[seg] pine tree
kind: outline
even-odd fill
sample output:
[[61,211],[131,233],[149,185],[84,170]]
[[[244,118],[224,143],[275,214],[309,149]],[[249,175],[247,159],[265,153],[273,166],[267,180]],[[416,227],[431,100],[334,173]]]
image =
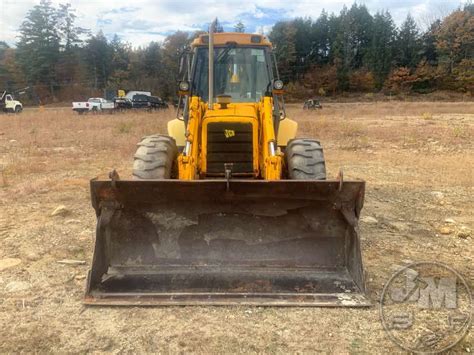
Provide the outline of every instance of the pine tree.
[[83,81],[81,69],[80,46],[83,42],[80,36],[88,33],[88,31],[82,28],[75,26],[76,15],[70,4],[59,4],[59,9],[57,10],[58,20],[58,29],[61,40],[60,55],[56,68],[56,73],[57,79],[60,85],[66,86]]
[[421,49],[420,37],[418,28],[412,16],[409,13],[401,26],[400,30],[398,34],[396,43],[397,61],[397,65],[402,67],[415,68],[418,63],[420,59]]
[[436,33],[438,32],[441,22],[440,20],[437,20],[431,24],[429,28],[421,37],[421,49],[420,51],[421,57],[425,59],[429,65],[437,65],[438,61],[438,54],[436,46]]
[[296,53],[295,42],[296,29],[290,21],[280,21],[275,24],[269,36],[271,42],[273,43],[275,55],[279,65],[280,78],[286,82],[290,81],[294,79],[293,69],[297,59]]
[[0,91],[2,91],[8,87],[6,86],[9,86],[10,77],[8,69],[7,69],[5,61],[7,52],[10,48],[8,44],[4,41],[0,41]]
[[78,47],[82,42],[80,36],[89,32],[89,31],[83,28],[75,26],[75,21],[77,17],[75,14],[75,10],[71,8],[71,4],[59,4],[59,9],[57,10],[58,18],[58,27],[62,42],[62,47],[66,52]]
[[244,33],[246,29],[244,24],[239,19],[239,21],[234,27],[234,31],[238,33]]
[[56,83],[55,67],[59,59],[60,53],[60,34],[58,28],[58,14],[49,0],[41,0],[40,4],[35,6],[28,13],[20,28],[20,39],[17,45],[17,53],[18,61],[25,74],[28,81],[37,84],[46,85],[49,89],[50,93],[54,96],[54,87]]
[[311,35],[311,50],[310,54],[313,63],[320,65],[328,63],[329,59],[330,44],[329,33],[329,22],[327,14],[324,9],[323,9],[318,19],[312,24]]
[[214,28],[214,32],[219,33],[225,32],[224,31],[224,29],[220,22],[219,22],[218,18],[215,19]]
[[355,2],[351,7],[347,14],[349,23],[349,29],[348,38],[350,49],[350,53],[352,53],[350,63],[350,69],[353,70],[363,68],[366,57],[369,53],[373,32],[372,34],[373,26],[373,18],[365,5],[357,5]]
[[87,42],[85,49],[85,61],[87,64],[87,69],[91,82],[91,86],[95,89],[101,89],[105,88],[111,73],[110,63],[112,59],[112,50],[107,40],[102,31],[99,31],[97,34],[92,36]]
[[381,89],[386,79],[392,68],[392,65],[394,61],[393,47],[396,39],[396,28],[392,18],[389,12],[381,12],[374,15],[373,33],[370,50],[367,57],[367,61],[375,79],[375,86],[377,89]]
[[333,55],[332,64],[337,67],[337,86],[340,91],[345,91],[349,89],[349,80],[350,68],[353,54],[351,40],[350,19],[348,13],[347,7],[344,5],[336,22],[334,21],[335,28],[333,30],[335,36],[332,43],[333,49]]
[[296,65],[293,66],[293,74],[297,80],[306,72],[309,67],[311,63],[310,56],[311,58],[312,40],[311,36],[312,32],[312,22],[310,18],[297,18],[292,21],[292,27],[294,27],[295,31],[294,39],[295,43],[295,47]]
[[130,45],[123,43],[120,39],[118,35],[115,35],[109,45],[111,53],[111,60],[109,65],[110,75],[108,79],[107,86],[111,86],[117,89],[121,88],[123,83],[128,79],[128,72],[130,68],[130,56],[129,54],[131,50]]

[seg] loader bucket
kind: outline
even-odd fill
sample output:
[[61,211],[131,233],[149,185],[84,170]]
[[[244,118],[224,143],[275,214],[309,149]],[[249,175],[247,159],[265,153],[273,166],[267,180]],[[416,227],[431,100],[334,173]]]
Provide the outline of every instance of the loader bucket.
[[361,181],[293,181],[232,180],[185,181],[175,180],[119,181],[91,180],[92,203],[98,218],[95,247],[91,269],[88,276],[85,303],[91,305],[227,305],[231,304],[285,306],[367,306],[371,304],[366,295],[358,229],[358,217],[363,204],[365,183]]

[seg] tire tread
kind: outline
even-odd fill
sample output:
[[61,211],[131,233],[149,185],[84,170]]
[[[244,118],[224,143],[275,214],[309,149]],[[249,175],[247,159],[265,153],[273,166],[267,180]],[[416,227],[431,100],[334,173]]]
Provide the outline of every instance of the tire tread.
[[134,156],[133,171],[133,178],[138,180],[159,179],[168,179],[172,178],[174,165],[178,151],[175,140],[171,137],[163,135],[153,135],[143,137],[141,141],[137,144],[137,150]]
[[296,180],[326,180],[326,172],[325,161],[323,151],[319,141],[312,139],[303,139],[298,139],[290,140],[285,150],[285,156],[289,179]]

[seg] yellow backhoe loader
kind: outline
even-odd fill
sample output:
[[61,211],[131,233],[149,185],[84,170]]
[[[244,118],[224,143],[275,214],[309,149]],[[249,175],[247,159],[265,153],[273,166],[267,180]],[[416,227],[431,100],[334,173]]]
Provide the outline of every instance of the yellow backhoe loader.
[[179,84],[180,100],[177,117],[168,123],[168,135],[155,134],[143,138],[135,154],[132,179],[122,181],[114,170],[106,180],[92,179],[91,184],[92,203],[98,219],[92,266],[88,276],[85,303],[92,305],[224,305],[235,304],[289,306],[369,306],[366,295],[358,229],[358,218],[363,205],[365,185],[363,181],[344,181],[341,173],[336,180],[327,180],[322,147],[316,139],[296,137],[297,123],[286,117],[283,98],[283,83],[279,78],[271,43],[263,35],[240,33],[215,33],[211,30],[193,41],[190,51],[181,58],[182,80]]

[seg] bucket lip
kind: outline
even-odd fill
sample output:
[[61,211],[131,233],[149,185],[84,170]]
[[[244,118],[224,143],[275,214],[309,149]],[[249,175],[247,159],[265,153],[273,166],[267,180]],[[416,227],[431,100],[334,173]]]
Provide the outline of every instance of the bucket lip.
[[332,205],[336,209],[341,210],[345,208],[353,210],[358,217],[363,205],[365,190],[365,181],[346,181],[341,187],[339,181],[306,181],[284,180],[276,181],[254,180],[233,180],[229,182],[220,180],[199,180],[193,181],[171,180],[120,180],[116,181],[104,180],[92,180],[90,187],[92,205],[98,215],[102,207],[107,204],[113,208],[122,205],[133,205],[163,203],[183,203],[187,204],[200,203],[257,203],[261,201],[272,201],[276,203],[284,201],[304,201],[308,203],[320,203],[324,202]]
[[[248,178],[233,178],[229,181],[231,182],[249,184],[289,184],[287,183],[306,184],[310,183],[313,184],[340,184],[340,180],[336,179],[319,180],[289,179],[271,180]],[[124,183],[137,183],[152,184],[157,182],[170,184],[178,182],[185,184],[193,184],[214,183],[218,184],[226,183],[228,179],[222,178],[208,178],[206,179],[185,180],[175,179],[148,179],[144,180],[124,179],[117,180],[117,182]],[[92,183],[102,183],[111,182],[111,180],[96,176],[89,181]],[[362,179],[353,179],[351,180],[344,180],[343,183],[361,184],[365,185],[366,181]]]
[[344,293],[292,293],[288,292],[270,293],[230,293],[222,292],[218,293],[204,292],[199,292],[188,293],[184,292],[152,293],[147,294],[143,293],[105,293],[94,290],[84,296],[83,303],[89,306],[259,306],[282,307],[370,307],[374,304],[364,292]]
[[92,205],[97,215],[104,204],[110,204],[115,205],[181,201],[183,203],[207,202],[211,203],[253,202],[268,200],[280,201],[287,200],[297,200],[311,202],[326,202],[333,205],[337,209],[344,209],[355,210],[355,214],[359,216],[363,203],[365,192],[365,180],[354,180],[341,182],[340,180],[277,180],[233,179],[229,180],[223,179],[184,180],[171,179],[151,180],[107,180],[92,179],[90,183],[91,199]]

